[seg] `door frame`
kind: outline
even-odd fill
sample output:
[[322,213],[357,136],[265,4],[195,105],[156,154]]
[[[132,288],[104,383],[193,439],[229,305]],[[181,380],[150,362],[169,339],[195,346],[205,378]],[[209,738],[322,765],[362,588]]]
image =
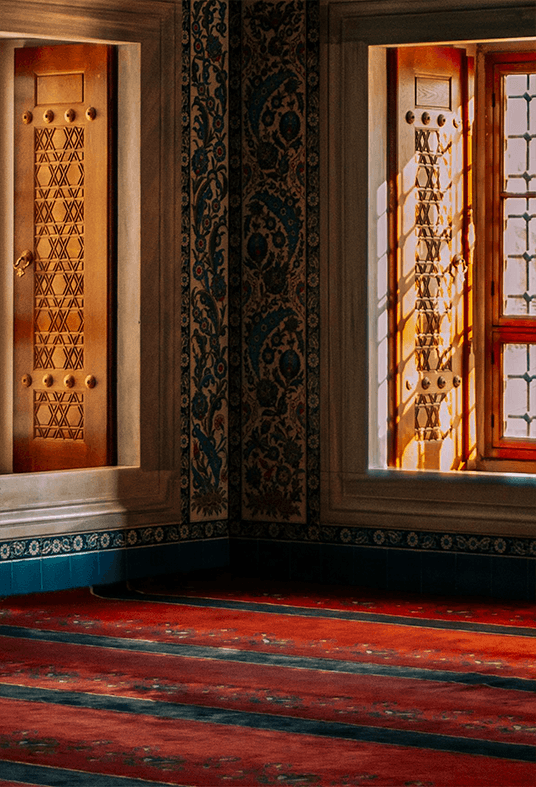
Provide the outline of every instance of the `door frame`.
[[[176,238],[180,237],[180,169],[175,166],[180,154],[180,124],[177,113],[181,74],[181,23],[180,4],[155,0],[130,3],[120,0],[87,0],[87,5],[60,6],[49,0],[4,0],[0,36],[9,50],[15,38],[26,40],[30,46],[44,41],[106,43],[118,46],[118,187],[117,365],[117,466],[69,471],[0,475],[0,540],[121,527],[121,523],[137,526],[178,521],[180,508],[178,474],[180,463],[178,417],[179,397],[169,395],[179,387],[174,369],[180,368],[180,335],[175,301],[177,289]],[[0,229],[5,234],[10,220],[4,216]],[[0,401],[5,414],[5,393]]]

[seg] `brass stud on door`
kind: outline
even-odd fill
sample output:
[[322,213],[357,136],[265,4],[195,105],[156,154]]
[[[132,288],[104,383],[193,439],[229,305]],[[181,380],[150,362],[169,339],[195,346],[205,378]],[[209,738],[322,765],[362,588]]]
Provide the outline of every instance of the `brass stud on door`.
[[445,115],[441,114],[439,114],[437,120],[438,126],[442,127],[443,126],[445,125],[446,121],[446,119]]
[[421,118],[423,124],[425,125],[429,125],[431,120],[430,114],[427,112],[423,112]]
[[53,378],[51,374],[46,374],[43,378],[43,385],[48,388],[52,386],[53,382]]
[[65,112],[64,116],[66,121],[70,123],[74,121],[76,115],[75,111],[71,108]]
[[51,109],[47,109],[49,110],[46,110],[43,116],[44,119],[46,123],[51,123],[54,119],[54,113]]
[[93,121],[96,117],[97,113],[95,108],[93,107],[88,107],[86,110],[85,114],[86,118],[90,121]]
[[69,388],[73,387],[75,383],[75,379],[73,375],[69,374],[64,377],[63,383],[64,382],[65,387]]
[[31,386],[32,382],[32,376],[28,374],[24,374],[21,379],[21,382],[23,386],[27,388]]
[[91,389],[95,387],[96,383],[96,378],[92,375],[88,375],[85,379],[85,384],[88,389]]
[[28,110],[28,111],[23,112],[22,117],[22,122],[25,124],[29,124],[33,121],[33,116],[32,112]]
[[415,120],[415,115],[413,111],[409,110],[405,115],[405,119],[408,124],[413,124]]

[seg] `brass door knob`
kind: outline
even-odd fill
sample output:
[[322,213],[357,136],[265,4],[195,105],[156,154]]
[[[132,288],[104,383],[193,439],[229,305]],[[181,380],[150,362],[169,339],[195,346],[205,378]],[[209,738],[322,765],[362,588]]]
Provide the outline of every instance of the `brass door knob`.
[[18,258],[13,264],[13,267],[16,272],[18,277],[22,277],[25,273],[25,269],[32,263],[34,258],[32,250],[26,249],[21,254]]

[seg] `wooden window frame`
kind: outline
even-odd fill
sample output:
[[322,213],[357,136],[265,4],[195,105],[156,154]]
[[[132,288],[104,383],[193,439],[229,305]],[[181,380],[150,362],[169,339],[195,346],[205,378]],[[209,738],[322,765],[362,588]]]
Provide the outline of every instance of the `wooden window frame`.
[[529,462],[536,462],[536,441],[502,436],[504,419],[502,390],[503,346],[509,343],[536,344],[536,317],[517,317],[501,313],[504,301],[503,284],[503,236],[504,232],[503,201],[508,197],[520,197],[536,198],[536,190],[522,194],[503,191],[504,139],[504,77],[508,74],[536,72],[536,55],[521,51],[487,53],[484,60],[485,74],[485,139],[490,141],[485,147],[486,172],[485,193],[486,206],[485,267],[486,288],[485,293],[486,316],[485,333],[485,401],[483,418],[485,441],[483,452],[484,458]]

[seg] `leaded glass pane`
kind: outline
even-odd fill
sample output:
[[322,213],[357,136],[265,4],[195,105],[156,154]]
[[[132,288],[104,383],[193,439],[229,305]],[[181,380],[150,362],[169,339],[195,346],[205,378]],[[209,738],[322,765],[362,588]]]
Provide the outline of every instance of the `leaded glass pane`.
[[505,344],[503,348],[503,391],[504,437],[523,439],[536,439],[536,344]]
[[503,283],[504,299],[504,315],[536,316],[536,198],[507,198],[504,202],[504,220],[503,249],[505,262]]
[[508,193],[523,193],[536,190],[536,74],[514,74],[505,76],[505,137],[504,188]]

